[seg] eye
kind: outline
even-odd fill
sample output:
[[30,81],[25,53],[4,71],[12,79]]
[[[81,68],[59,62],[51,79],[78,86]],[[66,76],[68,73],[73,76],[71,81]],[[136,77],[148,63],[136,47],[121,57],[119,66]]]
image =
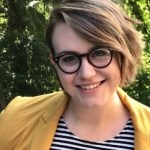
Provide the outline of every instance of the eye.
[[60,57],[60,62],[58,63],[62,63],[62,64],[70,66],[75,64],[79,62],[78,57],[74,55],[69,54],[65,54],[67,55],[62,55],[64,56]]
[[95,49],[97,50],[92,51],[90,55],[91,59],[101,59],[106,58],[111,56],[111,54],[110,50],[101,48],[99,49]]

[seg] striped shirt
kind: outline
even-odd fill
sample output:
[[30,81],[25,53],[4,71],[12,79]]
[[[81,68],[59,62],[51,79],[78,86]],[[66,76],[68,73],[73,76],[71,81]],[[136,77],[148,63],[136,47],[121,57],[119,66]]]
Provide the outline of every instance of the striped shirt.
[[55,135],[50,150],[134,150],[134,130],[131,118],[130,118],[122,131],[116,136],[113,139],[102,142],[91,142],[80,139],[72,133],[71,132],[67,127],[62,117],[61,117],[59,121]]

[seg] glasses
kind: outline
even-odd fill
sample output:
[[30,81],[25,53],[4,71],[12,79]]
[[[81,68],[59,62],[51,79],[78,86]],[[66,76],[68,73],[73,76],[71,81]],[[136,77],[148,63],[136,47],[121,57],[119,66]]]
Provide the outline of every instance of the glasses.
[[63,54],[59,55],[61,56],[54,57],[54,60],[60,69],[61,70],[65,73],[70,74],[72,74],[78,71],[80,68],[82,61],[81,57],[87,57],[88,62],[93,66],[96,68],[104,68],[108,66],[111,63],[113,54],[112,52],[113,51],[106,48],[102,48],[94,47],[89,53],[79,54],[78,54],[74,52],[67,52]]

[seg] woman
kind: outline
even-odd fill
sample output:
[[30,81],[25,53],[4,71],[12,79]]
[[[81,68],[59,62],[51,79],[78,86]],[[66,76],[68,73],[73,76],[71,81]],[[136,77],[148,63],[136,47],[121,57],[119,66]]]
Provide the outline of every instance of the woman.
[[54,149],[115,149],[124,150],[122,149],[148,150],[150,146],[150,108],[147,107],[131,99],[120,87],[127,85],[135,78],[141,59],[142,42],[138,33],[133,26],[134,21],[129,18],[121,9],[117,4],[109,0],[102,1],[96,0],[79,0],[73,1],[65,0],[58,6],[56,6],[52,12],[46,34],[46,39],[51,50],[50,59],[56,70],[61,84],[65,92],[60,92],[34,97],[18,97],[13,100],[2,114],[0,120],[0,148],[6,150],[17,149],[21,150],[26,149],[30,150],[35,149],[43,150]]

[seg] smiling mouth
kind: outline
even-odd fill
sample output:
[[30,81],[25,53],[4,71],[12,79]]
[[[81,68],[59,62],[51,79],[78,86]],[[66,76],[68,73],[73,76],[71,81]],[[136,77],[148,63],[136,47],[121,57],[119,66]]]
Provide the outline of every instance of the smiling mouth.
[[82,85],[78,86],[82,89],[87,90],[91,90],[96,88],[104,82],[106,80],[103,80],[103,81],[92,84]]

